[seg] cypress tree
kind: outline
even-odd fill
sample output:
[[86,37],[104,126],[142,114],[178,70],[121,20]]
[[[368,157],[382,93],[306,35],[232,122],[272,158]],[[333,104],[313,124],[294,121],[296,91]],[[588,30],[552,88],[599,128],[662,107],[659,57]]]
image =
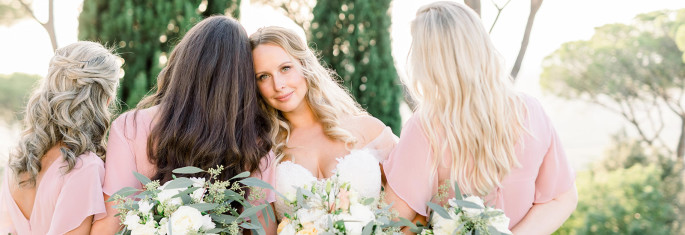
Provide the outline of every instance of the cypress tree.
[[393,129],[394,133],[399,134],[402,123],[399,111],[399,107],[402,91],[391,53],[391,41],[389,32],[391,21],[389,14],[389,6],[392,0],[328,0],[326,1],[318,1],[313,11],[314,16],[308,37],[313,47],[321,53],[323,61],[341,77],[343,83],[359,103],[372,115],[378,118]]
[[230,15],[238,19],[240,0],[209,0],[205,1],[197,0],[150,0],[146,1],[124,0],[85,0],[83,4],[83,10],[79,18],[79,40],[97,41],[115,48],[125,62],[123,66],[125,73],[118,92],[118,97],[126,103],[124,110],[135,106],[143,96],[147,94],[150,89],[155,87],[157,75],[166,64],[166,60],[175,44],[179,42],[185,32],[196,23],[208,16],[218,14]]

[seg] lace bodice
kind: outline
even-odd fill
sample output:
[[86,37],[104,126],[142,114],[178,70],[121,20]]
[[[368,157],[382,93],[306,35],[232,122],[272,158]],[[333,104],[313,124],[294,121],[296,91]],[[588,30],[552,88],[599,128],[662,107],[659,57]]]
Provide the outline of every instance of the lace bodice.
[[[397,138],[387,127],[377,138],[361,149],[353,150],[347,155],[339,158],[333,173],[337,173],[338,177],[344,181],[350,183],[350,187],[359,194],[360,197],[369,198],[377,198],[380,196],[381,182],[381,172],[379,163],[385,160],[390,152],[397,142]],[[291,161],[285,161],[280,163],[276,167],[276,178],[275,189],[282,194],[289,198],[289,200],[295,200],[296,188],[320,180],[304,167]],[[284,217],[284,213],[293,214],[293,208],[282,197],[277,197],[275,204],[277,215],[279,220]]]

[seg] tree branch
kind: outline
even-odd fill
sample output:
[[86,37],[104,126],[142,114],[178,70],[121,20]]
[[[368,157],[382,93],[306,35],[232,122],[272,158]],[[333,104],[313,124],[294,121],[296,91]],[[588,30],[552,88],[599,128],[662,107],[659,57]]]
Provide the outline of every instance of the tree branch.
[[543,0],[531,0],[531,9],[526,26],[525,32],[517,58],[511,72],[511,77],[515,80],[519,72],[522,62],[524,56],[529,42],[530,34],[534,20],[536,14],[542,4]]
[[489,33],[490,35],[502,11],[511,1],[512,0],[508,0],[501,8],[492,0],[493,6],[494,4],[498,11],[498,12],[495,19],[492,24],[489,30]]
[[18,0],[18,1],[27,12],[30,13],[31,17],[39,23],[45,27],[43,23],[36,17],[33,11],[29,5],[27,4],[22,0]]

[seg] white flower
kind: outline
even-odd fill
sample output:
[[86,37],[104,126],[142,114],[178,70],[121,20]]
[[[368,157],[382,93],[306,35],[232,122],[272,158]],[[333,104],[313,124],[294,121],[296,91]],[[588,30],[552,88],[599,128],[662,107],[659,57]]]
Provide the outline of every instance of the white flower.
[[142,225],[140,223],[140,217],[133,211],[129,211],[126,216],[124,221],[123,224],[127,226],[129,230],[135,230],[138,226]]
[[368,198],[378,198],[380,194],[381,182],[381,174],[378,160],[376,158],[368,149],[363,149],[361,150],[352,150],[349,155],[348,155],[343,158],[338,159],[339,162],[336,167],[337,168],[336,172],[341,183],[346,182],[350,183],[355,182],[372,182],[374,183],[354,184],[351,185],[351,190],[360,193],[359,197]]
[[189,179],[193,181],[193,185],[191,186],[196,187],[203,187],[205,183],[205,179],[204,178],[192,177]]
[[290,192],[286,192],[285,195],[284,195],[289,202],[295,202],[296,200],[296,194],[294,192],[288,191]]
[[452,218],[447,219],[443,217],[436,213],[434,213],[432,217],[431,222],[433,224],[433,228],[434,234],[453,234],[456,229],[457,229],[458,225],[457,221],[453,218],[455,217],[451,212],[450,215]]
[[158,234],[163,235],[169,234],[168,233],[168,226],[170,226],[169,222],[168,224],[168,219],[165,217],[160,220],[158,230]]
[[205,190],[204,188],[201,188],[197,189],[190,195],[193,200],[197,202],[204,202],[203,200],[205,192]]
[[511,234],[513,233],[508,229],[508,228],[510,221],[510,219],[503,214],[499,216],[491,217],[489,220],[489,224],[493,226],[496,230],[502,233]]
[[295,227],[292,224],[288,223],[288,224],[284,226],[284,227],[278,235],[295,235],[296,233]]
[[200,212],[196,209],[188,206],[180,206],[171,216],[170,222],[172,226],[172,234],[179,235],[184,235],[190,232],[197,232],[202,226],[204,224],[203,217]]
[[[462,209],[467,217],[474,217],[480,215],[483,211],[483,209],[480,209],[463,207]],[[464,199],[464,201],[466,201],[474,203],[482,207],[484,207],[484,203],[482,199],[480,197],[474,196],[470,196]],[[451,200],[449,202],[450,206],[455,207],[457,207],[456,202],[455,202]]]
[[357,235],[362,233],[363,227],[367,225],[367,224],[375,219],[375,215],[368,206],[365,206],[361,204],[352,204],[350,207],[350,212],[348,215],[347,213],[340,215],[345,222],[345,227],[348,233],[348,234]]
[[152,220],[148,220],[148,222],[144,225],[137,226],[135,229],[131,230],[131,235],[155,235],[155,234],[157,231],[157,229],[156,229],[153,221]]
[[300,221],[302,224],[307,223],[312,223],[316,221],[319,218],[326,214],[325,210],[315,208],[305,209],[306,208],[302,208],[296,211],[296,213],[297,217]]
[[142,200],[138,202],[139,209],[138,209],[141,213],[145,214],[149,213],[152,208],[154,204],[147,202],[149,201]]
[[203,219],[202,230],[206,231],[212,229],[214,229],[216,226],[212,219],[209,215],[205,215],[201,218]]

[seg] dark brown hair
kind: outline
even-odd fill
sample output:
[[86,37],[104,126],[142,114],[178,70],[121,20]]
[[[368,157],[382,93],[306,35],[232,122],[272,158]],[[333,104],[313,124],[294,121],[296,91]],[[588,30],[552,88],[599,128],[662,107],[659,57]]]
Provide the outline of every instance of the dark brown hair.
[[[172,179],[172,170],[186,166],[195,166],[206,170],[222,164],[225,168],[219,179],[226,180],[243,171],[259,171],[260,160],[267,155],[272,145],[268,134],[271,128],[265,113],[258,107],[257,88],[253,68],[251,49],[247,35],[242,26],[234,19],[224,16],[213,16],[203,20],[189,30],[170,55],[167,66],[159,73],[157,91],[139,103],[138,108],[154,105],[159,106],[155,124],[148,138],[147,150],[150,161],[157,166],[157,172],[153,179],[159,179],[163,183]],[[199,174],[204,178],[208,175]]]

